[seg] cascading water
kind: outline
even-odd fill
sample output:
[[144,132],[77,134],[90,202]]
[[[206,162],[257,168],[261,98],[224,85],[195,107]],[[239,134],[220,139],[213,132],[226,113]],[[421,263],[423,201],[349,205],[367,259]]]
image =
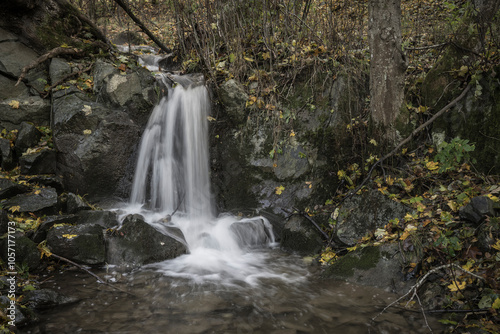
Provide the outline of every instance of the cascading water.
[[190,80],[185,77],[174,77],[170,75],[168,79],[181,83],[169,89],[167,97],[162,99],[152,112],[141,141],[136,169],[133,182],[130,205],[125,214],[141,213],[149,224],[179,240],[178,236],[169,233],[169,229],[175,227],[182,231],[189,253],[176,259],[152,265],[170,276],[191,278],[197,281],[215,280],[226,281],[242,280],[254,284],[256,277],[273,275],[272,270],[262,265],[268,255],[258,251],[247,252],[250,247],[274,245],[274,240],[271,224],[263,217],[239,219],[227,213],[215,218],[210,187],[207,118],[210,111],[210,103],[208,93],[204,85]]

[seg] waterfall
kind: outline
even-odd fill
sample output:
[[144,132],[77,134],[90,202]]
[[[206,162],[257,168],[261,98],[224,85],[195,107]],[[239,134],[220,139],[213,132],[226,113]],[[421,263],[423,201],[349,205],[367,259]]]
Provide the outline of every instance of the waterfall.
[[153,110],[141,140],[130,200],[130,207],[126,214],[138,213],[144,216],[146,221],[162,232],[170,235],[168,231],[170,227],[182,231],[189,254],[153,266],[170,276],[185,277],[201,281],[228,278],[249,281],[257,274],[261,276],[263,256],[253,251],[257,247],[273,245],[275,241],[271,224],[263,217],[239,218],[229,214],[215,215],[210,188],[208,139],[208,119],[210,108],[210,102],[208,92],[203,84],[190,81],[185,77],[174,77],[170,75],[169,78],[180,83],[168,89],[168,94]]

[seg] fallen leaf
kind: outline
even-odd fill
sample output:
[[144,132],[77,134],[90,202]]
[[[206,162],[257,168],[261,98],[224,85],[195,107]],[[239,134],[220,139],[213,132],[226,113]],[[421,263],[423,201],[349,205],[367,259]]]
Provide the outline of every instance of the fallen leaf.
[[9,105],[14,109],[19,109],[20,103],[20,102],[16,100],[11,100],[13,101],[9,102]]

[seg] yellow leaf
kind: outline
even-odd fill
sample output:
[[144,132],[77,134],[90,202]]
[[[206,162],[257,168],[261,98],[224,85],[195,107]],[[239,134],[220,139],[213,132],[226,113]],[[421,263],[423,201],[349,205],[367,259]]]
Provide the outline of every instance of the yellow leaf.
[[377,146],[378,145],[377,141],[375,139],[372,139],[369,141],[372,145]]
[[50,250],[46,245],[46,240],[42,241],[37,247],[41,253],[41,258],[43,258],[43,256],[50,257],[52,254]]
[[253,59],[248,57],[244,57],[245,60],[249,62],[253,62],[254,60]]
[[294,137],[295,136],[295,132],[292,130],[290,134],[290,137]]
[[275,192],[277,195],[281,195],[282,193],[285,189],[285,187],[281,185],[275,188]]
[[19,109],[20,102],[16,100],[11,100],[13,101],[9,102],[9,105],[14,109]]
[[430,169],[428,170],[433,171],[439,169],[439,164],[438,162],[429,161],[426,165],[427,169]]
[[357,249],[357,245],[356,245],[352,247],[348,247],[346,248],[349,252],[354,251]]
[[265,103],[262,99],[258,99],[256,103],[257,107],[260,109],[264,108],[265,107]]
[[497,299],[493,302],[492,307],[494,309],[500,309],[500,298],[495,298]]
[[72,234],[64,234],[62,235],[64,238],[71,239],[77,236],[78,235]]
[[83,134],[85,135],[89,135],[93,132],[89,129],[87,129],[83,131]]
[[500,251],[500,239],[497,239],[495,244],[491,246],[493,247],[493,248],[499,251]]
[[270,53],[268,52],[264,53],[262,55],[263,60],[266,60],[270,58]]
[[207,116],[207,120],[211,122],[213,121],[217,121],[216,120],[214,117],[208,116]]
[[466,282],[464,281],[460,282],[460,283],[455,280],[455,281],[451,282],[453,283],[447,286],[448,287],[450,291],[454,292],[459,290],[463,290],[466,286]]
[[13,213],[20,210],[20,206],[11,206],[9,210]]

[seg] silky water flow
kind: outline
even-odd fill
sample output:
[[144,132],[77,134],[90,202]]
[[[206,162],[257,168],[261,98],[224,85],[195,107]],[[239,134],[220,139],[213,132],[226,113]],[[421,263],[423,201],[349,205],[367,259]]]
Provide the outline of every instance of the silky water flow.
[[[161,233],[167,234],[186,244],[189,253],[174,259],[148,265],[133,271],[124,271],[108,266],[97,272],[127,294],[96,283],[94,279],[79,271],[65,270],[47,278],[44,286],[75,298],[79,301],[63,307],[49,309],[42,313],[40,322],[25,331],[32,334],[51,333],[236,333],[288,334],[311,333],[427,333],[428,329],[419,313],[406,313],[397,309],[389,309],[375,321],[370,320],[386,305],[395,299],[394,295],[380,289],[321,279],[310,268],[319,268],[306,264],[300,256],[282,252],[276,244],[270,223],[263,216],[241,219],[228,214],[215,216],[210,188],[207,119],[210,103],[207,91],[203,84],[191,82],[183,77],[175,78],[178,83],[154,109],[142,138],[130,201],[122,210],[122,218],[129,214],[140,214]],[[182,230],[183,237],[171,232],[176,229]],[[436,321],[428,319],[434,327]]]

